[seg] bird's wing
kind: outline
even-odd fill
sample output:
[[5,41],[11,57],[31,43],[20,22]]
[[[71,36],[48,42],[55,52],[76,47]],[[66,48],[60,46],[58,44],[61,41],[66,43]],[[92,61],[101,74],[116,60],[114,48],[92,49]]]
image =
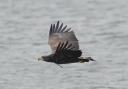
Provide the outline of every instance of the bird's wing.
[[58,20],[57,24],[51,24],[50,30],[49,33],[49,39],[48,44],[49,44],[51,48],[53,53],[54,53],[57,48],[58,44],[61,42],[62,43],[67,41],[74,46],[73,50],[78,50],[79,48],[78,40],[77,39],[73,31],[71,31],[71,28],[67,28],[67,25],[65,26],[64,27],[62,22],[61,25],[59,21]]
[[75,47],[73,45],[68,43],[68,41],[62,43],[61,42],[59,43],[56,50],[54,54],[55,57],[60,58],[76,58],[80,57],[82,53],[81,50],[71,50]]

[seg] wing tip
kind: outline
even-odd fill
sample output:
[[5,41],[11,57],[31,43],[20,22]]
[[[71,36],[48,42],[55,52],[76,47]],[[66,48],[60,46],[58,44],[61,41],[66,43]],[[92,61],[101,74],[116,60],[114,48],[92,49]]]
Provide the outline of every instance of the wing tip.
[[67,25],[64,26],[63,24],[64,23],[58,20],[55,24],[51,24],[50,28],[49,35],[52,35],[52,33],[57,33],[70,32],[72,31],[71,28],[67,28]]

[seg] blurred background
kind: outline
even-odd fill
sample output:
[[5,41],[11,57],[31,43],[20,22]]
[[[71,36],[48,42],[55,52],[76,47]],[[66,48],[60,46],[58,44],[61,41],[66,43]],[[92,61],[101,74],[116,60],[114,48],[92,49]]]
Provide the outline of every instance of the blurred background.
[[[0,89],[128,89],[128,57],[128,11],[128,0],[0,0]],[[51,50],[48,44],[47,45],[49,28],[51,23],[56,23],[58,20],[62,22],[72,28],[76,35],[79,40],[80,48],[83,52],[83,56],[90,56],[96,60],[96,62],[84,63],[75,63],[71,64],[63,65],[63,69],[54,64],[41,61],[38,62],[37,58],[43,55],[50,54]]]

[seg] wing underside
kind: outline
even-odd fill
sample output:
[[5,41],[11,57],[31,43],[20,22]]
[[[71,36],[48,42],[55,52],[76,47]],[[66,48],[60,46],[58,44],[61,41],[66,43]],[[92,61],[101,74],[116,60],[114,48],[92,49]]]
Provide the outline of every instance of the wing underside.
[[49,39],[48,44],[49,44],[51,48],[53,53],[54,53],[57,48],[57,47],[61,41],[61,43],[63,43],[68,41],[69,44],[73,44],[72,45],[74,48],[71,50],[78,50],[79,48],[78,40],[77,39],[73,31],[71,31],[71,28],[67,28],[67,24],[65,27],[62,22],[61,25],[59,21],[55,24],[51,24],[50,30],[49,33]]

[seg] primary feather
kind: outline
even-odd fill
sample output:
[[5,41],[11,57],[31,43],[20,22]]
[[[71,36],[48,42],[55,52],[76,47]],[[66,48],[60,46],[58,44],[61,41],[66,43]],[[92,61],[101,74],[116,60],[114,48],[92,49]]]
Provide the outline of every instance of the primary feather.
[[50,30],[49,33],[49,39],[48,44],[49,44],[51,48],[53,53],[54,53],[57,48],[58,44],[61,42],[62,43],[68,41],[70,45],[71,43],[74,48],[71,50],[78,50],[79,48],[78,40],[77,39],[73,31],[71,31],[71,28],[67,28],[67,25],[65,26],[64,27],[62,22],[61,25],[59,21],[55,24],[51,24]]

